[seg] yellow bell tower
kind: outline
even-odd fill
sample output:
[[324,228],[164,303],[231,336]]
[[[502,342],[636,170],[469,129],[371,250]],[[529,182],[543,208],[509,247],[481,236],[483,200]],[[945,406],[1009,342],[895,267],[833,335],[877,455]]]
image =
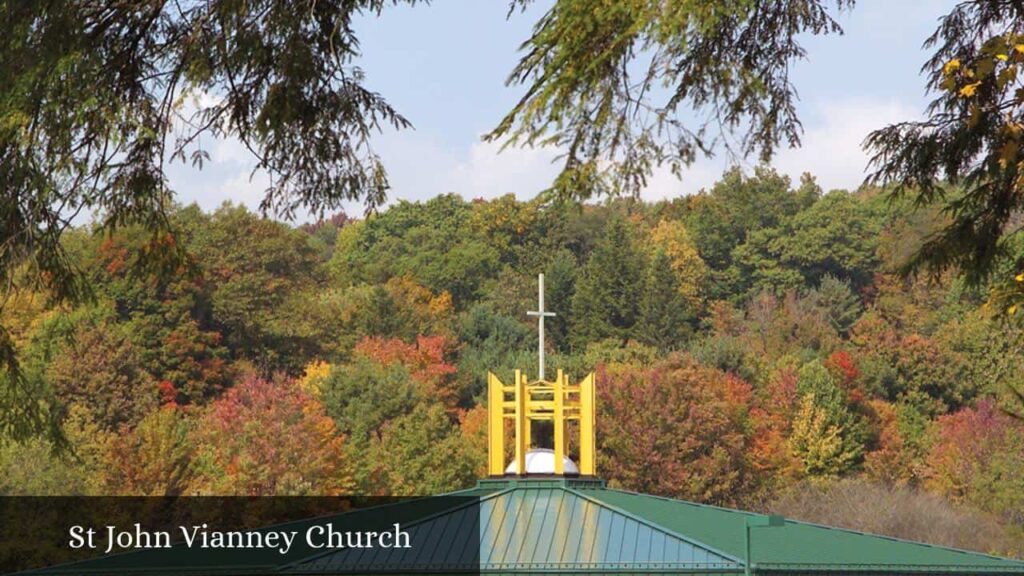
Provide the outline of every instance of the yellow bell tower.
[[579,441],[579,475],[584,476],[595,476],[595,380],[593,372],[576,385],[569,384],[568,376],[559,369],[553,382],[545,379],[544,350],[544,318],[556,315],[544,310],[544,276],[539,274],[539,311],[527,313],[538,317],[539,351],[538,379],[531,382],[521,370],[516,370],[511,386],[504,384],[492,373],[488,372],[488,430],[489,446],[488,473],[492,476],[505,475],[505,421],[514,421],[514,470],[521,475],[528,473],[527,453],[532,447],[531,425],[535,421],[552,421],[553,427],[554,475],[566,475],[565,464],[567,459],[569,422],[578,421]]

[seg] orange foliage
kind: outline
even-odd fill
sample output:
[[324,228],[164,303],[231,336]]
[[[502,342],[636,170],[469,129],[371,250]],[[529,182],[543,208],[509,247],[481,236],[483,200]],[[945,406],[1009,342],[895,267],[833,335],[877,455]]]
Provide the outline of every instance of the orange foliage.
[[784,476],[791,475],[796,472],[796,463],[789,449],[788,438],[790,431],[792,417],[797,401],[797,370],[793,367],[784,367],[768,382],[759,395],[759,400],[750,410],[753,433],[750,450],[751,465],[760,472],[768,472],[775,471]]
[[453,410],[458,399],[458,392],[454,376],[457,370],[455,366],[446,362],[445,358],[450,352],[452,345],[446,336],[422,336],[417,337],[416,343],[407,343],[397,338],[366,337],[355,346],[355,353],[383,365],[398,364],[406,368],[413,380],[423,387],[423,391],[427,396],[440,400],[449,410]]
[[865,455],[864,470],[868,477],[899,485],[907,484],[914,479],[915,475],[912,456],[907,453],[906,441],[899,427],[897,410],[889,403],[880,399],[874,399],[867,402],[877,422],[878,432],[877,448]]

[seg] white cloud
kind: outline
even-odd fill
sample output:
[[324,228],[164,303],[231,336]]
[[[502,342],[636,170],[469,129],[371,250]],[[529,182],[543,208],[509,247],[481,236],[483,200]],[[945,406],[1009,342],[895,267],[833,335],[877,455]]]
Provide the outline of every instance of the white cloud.
[[488,142],[476,142],[470,148],[467,159],[456,164],[450,171],[448,175],[453,190],[462,190],[467,198],[492,198],[513,192],[519,199],[530,199],[551,185],[559,170],[559,164],[555,163],[559,152],[553,148],[530,148],[510,147],[502,150],[499,144]]
[[815,109],[805,123],[806,130],[801,148],[782,150],[772,163],[779,171],[788,174],[796,181],[803,172],[809,172],[817,177],[818,182],[825,191],[836,188],[854,189],[862,183],[866,175],[869,155],[862,147],[863,141],[870,132],[895,122],[913,119],[918,116],[918,111],[905,104],[895,100],[853,99],[826,103]]
[[[831,101],[814,107],[803,117],[805,130],[800,148],[785,148],[777,152],[771,164],[778,171],[789,176],[796,184],[804,172],[811,173],[825,191],[837,188],[854,190],[863,182],[867,174],[868,153],[861,147],[865,137],[872,131],[892,123],[917,118],[918,112],[908,105],[895,100],[851,99],[839,101]],[[722,154],[710,159],[701,159],[683,170],[682,179],[675,178],[667,169],[658,169],[643,195],[645,199],[654,200],[695,193],[714,184],[733,163]],[[746,159],[737,163],[749,174],[757,164],[756,159]]]
[[[425,200],[451,191],[465,198],[494,198],[512,192],[520,199],[532,198],[550,184],[560,168],[554,148],[500,148],[499,144],[474,140],[466,147],[460,148],[415,131],[384,134],[374,144],[385,163],[392,186],[388,200]],[[894,100],[851,99],[824,103],[805,115],[805,132],[801,148],[780,150],[773,162],[774,167],[797,182],[804,171],[815,175],[823,189],[843,188],[854,189],[864,180],[868,156],[860,146],[868,132],[893,122],[917,117],[909,106]],[[211,147],[211,164],[201,171],[179,165],[172,169],[172,180],[184,202],[197,201],[205,209],[213,209],[227,199],[257,209],[268,182],[267,174],[258,172],[250,179],[254,159],[241,143],[234,139],[217,140]],[[683,171],[681,180],[664,168],[657,169],[641,195],[650,201],[695,193],[714,184],[730,164],[723,153],[714,158],[699,160]],[[356,202],[343,206],[350,214],[361,214],[364,208]],[[755,163],[747,160],[740,165],[750,172]]]

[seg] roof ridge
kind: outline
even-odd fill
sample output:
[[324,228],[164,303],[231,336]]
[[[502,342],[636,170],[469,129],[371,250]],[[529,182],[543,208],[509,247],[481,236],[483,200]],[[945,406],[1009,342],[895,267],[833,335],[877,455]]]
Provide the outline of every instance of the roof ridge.
[[585,494],[576,489],[565,487],[560,487],[561,489],[604,508],[627,517],[641,524],[687,543],[718,555],[735,563],[741,568],[744,564],[743,560],[731,554],[722,551],[705,543],[682,534],[645,518],[603,501],[598,498]]
[[[453,506],[414,520],[403,525],[405,527],[417,526],[437,518],[465,508],[471,506],[476,505],[485,500],[493,498],[514,490],[514,488],[507,488],[502,490],[479,496],[477,501],[472,501],[473,496],[465,496],[469,501],[462,503]],[[340,549],[328,549],[285,564],[278,567],[277,572],[283,572],[326,556],[338,553]],[[430,497],[417,498],[410,501],[411,502],[428,499],[447,497],[453,496],[461,492],[467,492],[471,490],[463,490]]]

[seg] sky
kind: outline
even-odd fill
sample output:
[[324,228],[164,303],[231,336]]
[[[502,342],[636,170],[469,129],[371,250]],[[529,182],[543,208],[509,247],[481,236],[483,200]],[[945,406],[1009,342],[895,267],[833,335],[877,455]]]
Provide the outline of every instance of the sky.
[[[491,130],[522,94],[522,87],[505,85],[505,79],[518,59],[518,46],[528,38],[533,23],[552,2],[539,0],[524,13],[508,14],[507,0],[437,0],[430,5],[389,7],[378,17],[363,17],[355,24],[363,52],[357,64],[366,72],[366,86],[380,93],[414,125],[412,130],[386,131],[374,139],[374,148],[384,161],[392,187],[388,200],[425,200],[452,191],[466,198],[492,198],[513,192],[520,199],[530,199],[549,185],[558,169],[555,149],[508,148],[501,152],[499,144],[481,142],[481,135]],[[860,145],[869,131],[897,121],[920,117],[927,101],[921,67],[928,55],[921,45],[955,1],[951,0],[859,0],[855,9],[838,16],[845,34],[806,38],[807,59],[794,65],[791,78],[799,93],[798,114],[804,125],[802,147],[778,151],[771,165],[797,181],[802,173],[811,172],[825,190],[856,188],[864,179],[868,159]],[[263,173],[252,174],[253,159],[238,141],[224,140],[207,143],[212,160],[200,170],[175,163],[169,170],[170,183],[182,203],[196,202],[210,211],[227,200],[257,208],[268,178]],[[679,197],[711,186],[732,162],[722,155],[697,161],[678,178],[663,170],[657,172],[641,195],[648,200]],[[351,215],[361,215],[364,207],[354,202],[343,207]],[[749,172],[757,164],[753,159],[740,163]]]

